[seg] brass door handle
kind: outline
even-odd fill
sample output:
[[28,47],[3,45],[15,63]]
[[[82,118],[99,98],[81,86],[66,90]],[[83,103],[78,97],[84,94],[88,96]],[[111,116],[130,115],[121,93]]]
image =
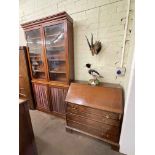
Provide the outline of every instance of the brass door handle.
[[21,93],[18,94],[25,97],[26,97],[26,95]]

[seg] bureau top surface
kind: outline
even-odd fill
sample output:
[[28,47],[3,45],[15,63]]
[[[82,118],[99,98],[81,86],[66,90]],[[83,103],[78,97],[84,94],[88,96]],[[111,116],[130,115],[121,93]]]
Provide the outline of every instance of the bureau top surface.
[[101,86],[93,86],[86,84],[72,83],[69,88],[65,101],[68,102],[80,105],[82,105],[90,107],[108,111],[111,112],[119,113],[123,113],[123,103],[122,88],[107,87]]

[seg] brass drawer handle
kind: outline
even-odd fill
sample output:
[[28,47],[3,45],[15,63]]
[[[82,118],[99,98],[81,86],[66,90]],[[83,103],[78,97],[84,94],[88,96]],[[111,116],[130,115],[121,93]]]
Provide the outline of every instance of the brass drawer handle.
[[106,115],[106,118],[109,119],[111,117],[108,115]]
[[75,110],[78,108],[76,107],[71,108],[74,110]]

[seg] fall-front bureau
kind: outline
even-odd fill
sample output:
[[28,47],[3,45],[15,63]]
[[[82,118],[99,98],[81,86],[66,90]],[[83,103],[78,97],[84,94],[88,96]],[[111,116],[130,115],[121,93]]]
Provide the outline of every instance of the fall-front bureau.
[[66,128],[72,130],[80,132],[91,136],[109,143],[117,148],[119,148],[119,141],[121,128],[121,124],[123,115],[123,101],[122,88],[117,86],[117,87],[102,84],[101,86],[91,86],[87,84],[73,83],[72,83],[69,89],[66,99],[66,105],[67,103],[66,110]]

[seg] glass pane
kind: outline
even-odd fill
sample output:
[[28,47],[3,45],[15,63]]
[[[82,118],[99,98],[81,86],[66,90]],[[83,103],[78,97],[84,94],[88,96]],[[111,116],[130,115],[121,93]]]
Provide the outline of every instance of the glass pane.
[[65,82],[66,80],[66,74],[62,73],[58,74],[59,73],[51,73],[50,75],[50,79],[52,79],[54,81],[60,81]]
[[54,35],[59,34],[63,32],[64,32],[64,25],[62,24],[55,24],[57,25],[47,26],[45,29],[46,36],[47,35]]
[[34,78],[44,79],[45,77],[44,65],[42,57],[42,43],[41,39],[40,30],[38,29],[34,29],[36,30],[33,30],[26,32],[27,45],[29,48],[30,59],[32,67],[32,73]]
[[56,72],[59,73],[66,73],[65,68],[65,62],[63,61],[49,61],[49,67],[51,68],[50,73]]
[[57,81],[66,81],[66,62],[64,46],[64,25],[62,24],[56,24],[58,25],[54,25],[45,27],[45,37],[46,51],[48,63],[49,73],[50,80]]
[[[33,39],[27,39],[27,42],[28,46],[31,50],[32,53],[34,51],[37,52],[41,53],[42,48],[41,45],[41,38],[35,38]],[[39,51],[40,51],[41,52],[39,52]]]
[[26,32],[26,35],[27,39],[38,38],[40,38],[40,30],[38,29],[34,29],[36,30],[33,30]]

